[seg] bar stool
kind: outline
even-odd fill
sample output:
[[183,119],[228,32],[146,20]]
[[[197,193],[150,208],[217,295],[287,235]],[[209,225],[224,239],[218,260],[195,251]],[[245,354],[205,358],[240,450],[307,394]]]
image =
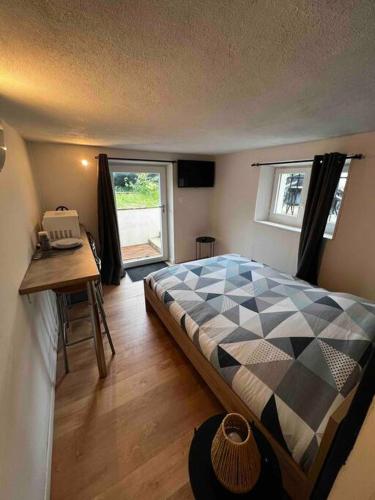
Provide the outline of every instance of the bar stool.
[[[59,333],[63,348],[65,370],[67,374],[70,370],[67,352],[67,348],[80,343],[94,338],[93,334],[74,341],[69,341],[68,336],[68,332],[72,323],[75,321],[87,319],[90,316],[83,316],[72,319],[69,316],[69,312],[68,297],[72,294],[84,292],[86,290],[85,286],[80,285],[62,288],[54,290],[56,295],[59,324]],[[96,300],[98,305],[100,320],[104,327],[104,333],[106,334],[113,355],[115,354],[115,350],[107,323],[106,316],[101,299],[98,283],[95,283],[95,295],[94,300]],[[92,328],[94,329],[93,319],[91,317]],[[93,306],[90,303],[90,308]]]
[[196,238],[196,259],[201,259],[202,257],[202,245],[208,245],[208,248],[206,248],[208,251],[208,255],[205,255],[204,258],[208,257],[212,257],[214,256],[215,244],[216,240],[214,237],[206,236],[201,236]]
[[[71,298],[73,294],[87,294],[86,285],[76,285],[78,286],[65,287],[54,290],[56,295],[58,315],[59,325],[59,334],[62,342],[64,358],[65,372],[69,373],[69,365],[67,352],[67,348],[87,340],[94,339],[94,334],[75,341],[69,341],[68,336],[68,332],[72,322],[89,318],[89,316],[85,316],[72,319],[69,316],[69,309],[72,305]],[[113,356],[115,354],[115,350],[107,323],[106,316],[103,306],[104,300],[101,281],[100,279],[94,282],[95,295],[93,298],[98,303],[99,318],[104,327],[104,332],[108,339]],[[87,232],[88,240],[99,270],[101,269],[101,261],[97,253],[94,239],[91,233]],[[91,318],[93,332],[95,327],[92,316]],[[90,309],[94,304],[90,304]],[[87,300],[89,303],[89,296]]]

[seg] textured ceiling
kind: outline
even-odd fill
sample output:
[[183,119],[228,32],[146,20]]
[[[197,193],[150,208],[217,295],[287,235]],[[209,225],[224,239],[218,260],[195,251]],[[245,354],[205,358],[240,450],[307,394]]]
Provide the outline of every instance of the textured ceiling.
[[29,139],[166,151],[213,153],[303,141],[375,129],[375,0],[258,0],[1,0],[0,59],[0,116],[15,126]]

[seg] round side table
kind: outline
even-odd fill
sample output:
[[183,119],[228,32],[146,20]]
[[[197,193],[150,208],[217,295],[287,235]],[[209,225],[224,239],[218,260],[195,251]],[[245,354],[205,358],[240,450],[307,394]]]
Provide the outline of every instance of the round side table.
[[225,489],[218,481],[213,470],[211,462],[211,444],[217,430],[223,419],[225,414],[213,416],[203,423],[195,432],[191,445],[189,453],[189,474],[191,486],[196,500],[219,500],[238,499],[242,498],[255,500],[260,499],[273,499],[278,500],[288,498],[282,487],[281,475],[277,459],[269,443],[260,431],[253,424],[251,426],[261,457],[261,471],[260,476],[255,486],[249,493],[243,494],[234,494]]
[[215,256],[214,255],[215,245],[216,240],[214,237],[208,236],[201,236],[196,238],[196,259],[201,259],[202,257],[202,247],[203,245],[203,249],[207,244],[208,246],[207,250],[208,255],[205,255],[204,258],[211,257]]

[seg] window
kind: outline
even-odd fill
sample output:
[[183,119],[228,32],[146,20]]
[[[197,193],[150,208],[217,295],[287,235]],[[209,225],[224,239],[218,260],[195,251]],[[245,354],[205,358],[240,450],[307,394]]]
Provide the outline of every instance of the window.
[[333,234],[337,220],[339,215],[346,185],[348,177],[349,163],[350,162],[346,162],[340,177],[333,200],[331,207],[329,216],[328,218],[325,233]]
[[273,190],[269,218],[271,221],[287,225],[298,226],[302,226],[303,210],[306,199],[308,186],[310,175],[310,167],[303,167],[301,168],[275,168]]
[[[302,224],[310,177],[311,169],[311,165],[304,164],[300,167],[274,167],[272,194],[269,207],[268,221],[275,223],[300,228]],[[348,173],[350,161],[347,161],[344,167],[335,193],[327,223],[325,233],[333,235],[338,218],[348,177]]]

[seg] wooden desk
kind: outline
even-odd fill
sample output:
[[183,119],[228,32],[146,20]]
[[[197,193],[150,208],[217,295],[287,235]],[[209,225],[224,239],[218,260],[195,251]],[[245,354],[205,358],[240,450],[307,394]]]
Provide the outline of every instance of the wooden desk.
[[94,286],[94,282],[101,277],[87,237],[85,229],[81,227],[81,237],[83,241],[82,247],[74,249],[57,251],[49,257],[38,260],[32,260],[21,284],[18,292],[22,295],[26,295],[47,290],[52,290],[73,285],[86,284],[89,301],[91,308],[91,313],[94,332],[94,338],[99,374],[101,378],[106,377],[107,372],[100,323],[98,307]]

